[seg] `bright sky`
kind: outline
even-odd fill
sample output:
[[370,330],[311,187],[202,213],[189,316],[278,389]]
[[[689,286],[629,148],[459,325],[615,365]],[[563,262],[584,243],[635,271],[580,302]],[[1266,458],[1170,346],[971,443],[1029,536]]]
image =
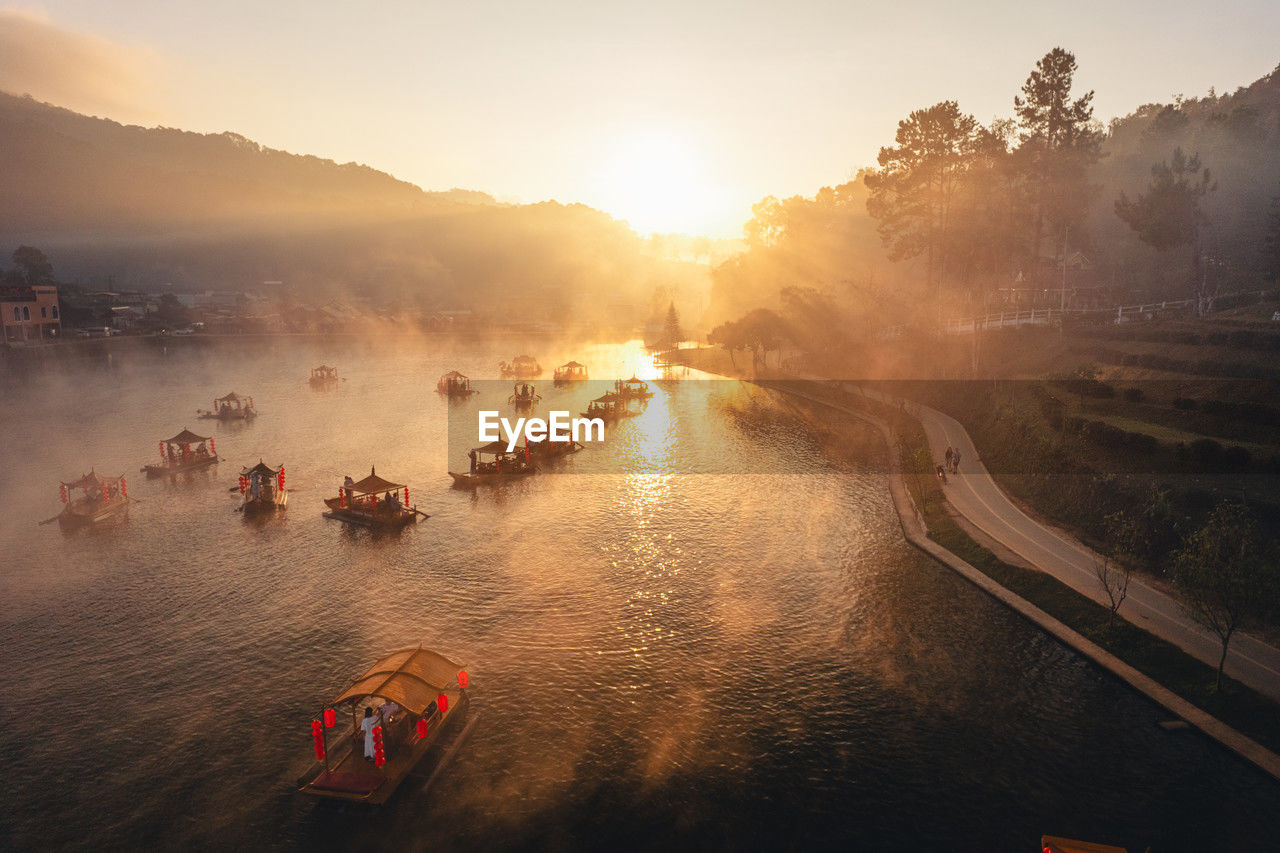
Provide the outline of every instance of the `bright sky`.
[[[504,200],[583,202],[627,220],[640,232],[675,231],[737,237],[753,203],[766,195],[811,194],[869,164],[909,110],[952,98],[983,122],[1011,113],[1011,99],[1038,57],[1058,44],[1078,55],[1078,86],[1096,89],[1097,116],[1105,120],[1148,102],[1234,89],[1268,73],[1280,63],[1280,1],[1259,0],[1032,3],[1027,0],[886,2],[697,0],[489,2],[282,0],[164,0],[21,0],[0,17],[0,87],[120,120],[203,131],[233,130],[271,147],[371,165],[428,189],[477,188]],[[57,59],[43,63],[4,57],[3,29],[19,25],[48,31]],[[72,79],[69,43],[87,54],[84,80]]]

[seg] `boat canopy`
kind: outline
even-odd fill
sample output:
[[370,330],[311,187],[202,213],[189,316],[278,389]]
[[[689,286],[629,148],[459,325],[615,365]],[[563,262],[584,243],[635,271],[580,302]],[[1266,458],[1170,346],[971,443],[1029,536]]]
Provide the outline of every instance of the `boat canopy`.
[[[337,372],[337,368],[326,365],[322,365],[312,369],[312,375],[318,378],[329,377],[336,377]],[[234,393],[230,397],[235,397]]]
[[226,396],[215,399],[215,403],[230,402],[237,402],[241,400],[247,400],[248,398],[242,396],[233,391]]
[[267,466],[261,459],[259,463],[251,468],[244,468],[241,473],[245,476],[249,476],[255,473],[267,477],[273,477],[279,474],[280,468],[274,468]]
[[473,449],[474,453],[481,454],[496,455],[494,456],[515,454],[523,451],[523,447],[518,447],[514,450],[509,451],[507,442],[504,440],[497,440]]
[[451,370],[443,375],[441,378],[446,380],[451,379],[467,380],[469,378],[455,370]]
[[375,696],[395,702],[415,714],[424,715],[427,709],[446,689],[455,687],[461,666],[439,654],[419,647],[394,652],[377,662],[336,700],[334,704]]
[[84,475],[78,479],[70,482],[63,482],[61,483],[69,489],[81,488],[89,490],[101,488],[104,484],[108,484],[117,482],[121,479],[123,475],[111,478],[103,478],[92,469],[89,473]]
[[515,358],[513,362],[515,364],[526,364],[535,365],[537,364],[536,359],[528,355],[520,355]]
[[399,490],[405,488],[407,484],[399,484],[388,481],[376,475],[376,470],[371,467],[371,474],[362,480],[346,488],[349,495],[374,494]]
[[616,392],[609,392],[591,401],[594,403],[604,405],[617,405],[626,401]]
[[194,433],[185,428],[180,433],[166,441],[167,444],[188,444],[210,440],[209,437],[201,436]]
[[561,366],[560,370],[571,369],[579,369],[585,366],[575,361],[571,361]]

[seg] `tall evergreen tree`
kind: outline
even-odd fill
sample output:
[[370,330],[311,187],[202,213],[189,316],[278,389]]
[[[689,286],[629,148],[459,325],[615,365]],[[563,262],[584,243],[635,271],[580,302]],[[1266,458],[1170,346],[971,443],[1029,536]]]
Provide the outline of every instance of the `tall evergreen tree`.
[[664,324],[664,337],[667,344],[674,346],[678,345],[684,338],[684,334],[680,324],[679,317],[673,302],[671,302],[667,311]]
[[972,116],[961,113],[955,101],[945,101],[925,109],[914,111],[898,125],[894,146],[882,148],[878,156],[879,168],[867,174],[866,183],[872,193],[867,202],[868,213],[879,221],[878,228],[892,260],[900,260],[925,255],[927,262],[926,280],[940,286],[947,273],[947,249],[953,225],[952,203],[961,178],[976,144],[980,127]]
[[1088,169],[1100,158],[1102,133],[1093,118],[1092,90],[1073,100],[1071,96],[1077,64],[1074,55],[1057,46],[1039,60],[1013,101],[1020,129],[1020,149],[1025,155],[1029,181],[1034,189],[1036,208],[1031,246],[1037,267],[1045,236],[1052,237],[1051,254],[1065,247],[1069,233],[1080,234],[1089,199]]
[[1142,241],[1162,252],[1186,246],[1192,249],[1191,267],[1192,285],[1198,290],[1202,282],[1199,235],[1207,220],[1202,203],[1205,196],[1216,188],[1207,167],[1202,167],[1198,154],[1187,157],[1180,148],[1175,148],[1171,161],[1154,164],[1151,169],[1152,181],[1147,191],[1131,201],[1123,191],[1115,203],[1115,213],[1134,230]]

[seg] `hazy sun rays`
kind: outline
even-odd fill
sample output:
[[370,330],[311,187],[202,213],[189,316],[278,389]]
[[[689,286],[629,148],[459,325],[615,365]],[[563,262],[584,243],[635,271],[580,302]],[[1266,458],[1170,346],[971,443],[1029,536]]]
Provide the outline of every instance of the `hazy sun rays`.
[[607,144],[595,167],[594,186],[595,203],[616,217],[626,220],[638,233],[700,232],[706,229],[706,223],[717,219],[724,202],[722,188],[718,187],[712,174],[710,152],[704,151],[692,136],[668,130],[642,129],[619,134]]

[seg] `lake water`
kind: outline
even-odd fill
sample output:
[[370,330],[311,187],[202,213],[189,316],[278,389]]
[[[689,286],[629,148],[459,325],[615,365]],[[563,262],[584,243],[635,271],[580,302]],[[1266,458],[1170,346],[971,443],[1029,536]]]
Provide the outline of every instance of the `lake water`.
[[[1280,836],[1280,787],[1196,733],[1161,730],[1162,712],[905,543],[889,499],[875,435],[855,428],[818,438],[783,400],[736,382],[660,382],[648,411],[545,474],[476,494],[450,489],[446,469],[462,470],[475,407],[509,408],[510,383],[484,382],[480,397],[453,409],[433,392],[437,376],[454,367],[478,379],[527,347],[510,344],[278,341],[115,345],[77,363],[9,371],[2,379],[3,477],[0,751],[3,761],[0,843],[5,847],[103,846],[634,847],[841,846],[872,850],[1033,850],[1044,832],[1163,850],[1266,849]],[[383,809],[340,808],[301,797],[292,784],[309,760],[311,717],[378,655],[421,642],[465,663],[472,676],[471,727],[451,763],[434,753]],[[405,483],[428,519],[396,536],[377,536],[322,518],[322,499],[375,464],[379,474]],[[89,470],[129,476],[130,522],[110,532],[70,535],[37,523],[58,511],[57,484]],[[213,432],[223,463],[207,474],[148,482],[136,472],[182,427]],[[283,517],[252,524],[234,512],[238,470],[259,460],[285,465],[291,502]],[[599,380],[649,370],[639,347],[528,345],[546,367],[577,357]],[[262,416],[246,426],[197,421],[193,413],[230,390],[253,395]],[[582,410],[589,388],[556,389],[539,381],[543,409]],[[344,380],[327,393],[308,387],[310,367],[336,363]]]

